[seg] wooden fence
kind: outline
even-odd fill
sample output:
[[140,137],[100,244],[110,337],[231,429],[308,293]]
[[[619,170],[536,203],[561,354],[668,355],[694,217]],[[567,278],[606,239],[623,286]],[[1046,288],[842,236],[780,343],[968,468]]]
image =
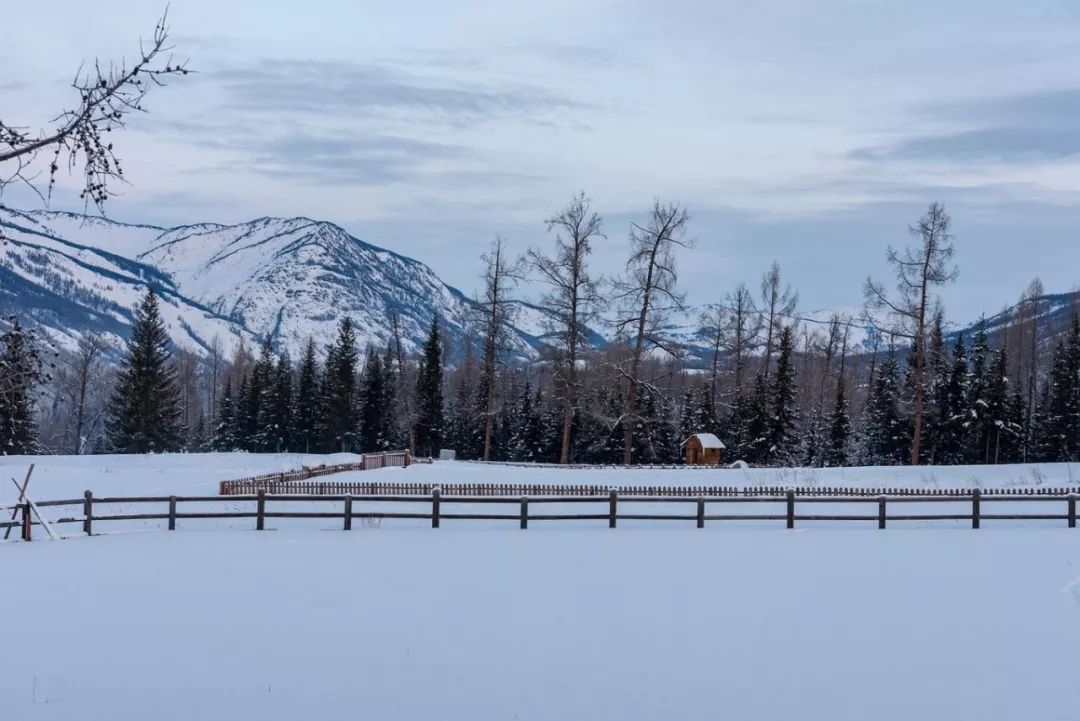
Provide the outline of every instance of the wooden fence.
[[[799,496],[793,489],[776,495],[686,496],[628,496],[611,489],[606,495],[528,496],[462,496],[446,498],[438,487],[429,494],[397,495],[275,495],[262,491],[254,495],[187,497],[95,497],[87,490],[82,498],[39,502],[37,508],[80,506],[81,513],[56,519],[54,524],[82,524],[82,532],[92,536],[95,522],[165,520],[169,530],[176,530],[179,521],[194,519],[254,519],[256,531],[265,529],[267,519],[337,519],[345,530],[350,530],[355,519],[420,519],[439,529],[443,521],[503,521],[517,523],[522,530],[535,522],[562,521],[606,521],[609,528],[616,528],[620,521],[694,521],[698,529],[710,522],[784,521],[786,528],[795,528],[797,523],[827,521],[876,523],[878,529],[885,529],[889,522],[918,521],[964,521],[979,529],[984,521],[1011,520],[1036,521],[1066,521],[1069,528],[1076,528],[1076,489],[1065,494],[988,492],[978,490],[953,494],[916,492],[872,497],[861,495],[825,495]],[[29,503],[16,506],[17,521],[0,522],[0,529],[18,529],[23,540],[30,541],[35,524]],[[166,507],[143,513],[96,514],[94,508],[103,505],[154,505]],[[1006,502],[1025,504],[1045,513],[988,513],[984,507]],[[822,505],[846,504],[871,508],[850,513],[815,512]],[[946,508],[937,513],[919,512],[918,504],[946,504],[965,504],[965,513]],[[222,511],[184,512],[181,506],[193,503],[223,505]],[[641,503],[671,506],[673,513],[634,512]],[[742,509],[748,504],[774,504],[763,513],[715,512]],[[583,512],[544,512],[550,504],[572,505]],[[297,511],[282,504],[313,504],[317,510]],[[254,510],[235,510],[238,501],[254,502]],[[413,504],[413,509],[376,511],[370,507],[395,509],[397,504]],[[500,506],[511,506],[511,512],[487,512]],[[355,504],[366,504],[370,508],[358,509]],[[422,503],[424,510],[414,508]]]
[[[406,467],[416,461],[407,450],[380,453],[364,454],[360,462],[306,467],[292,471],[265,474],[237,479],[222,481],[219,488],[221,495],[248,495],[257,493],[262,490],[292,488],[294,483],[301,483],[310,479],[339,473],[372,470],[390,467]],[[300,494],[305,491],[295,491]]]

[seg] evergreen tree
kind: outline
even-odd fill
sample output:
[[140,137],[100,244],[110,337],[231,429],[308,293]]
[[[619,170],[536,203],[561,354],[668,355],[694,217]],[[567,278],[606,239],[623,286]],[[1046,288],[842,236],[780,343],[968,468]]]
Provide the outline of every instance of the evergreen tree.
[[426,456],[436,456],[443,443],[444,425],[443,393],[442,388],[443,378],[442,349],[437,318],[433,318],[429,333],[425,343],[417,380],[417,415],[415,427],[416,454]]
[[34,388],[47,378],[35,333],[23,329],[17,318],[11,317],[9,330],[0,335],[0,454],[7,455],[39,454],[42,450],[38,441],[37,430],[34,418]]
[[846,466],[848,462],[848,446],[851,433],[851,426],[844,386],[844,380],[842,376],[838,379],[835,404],[829,420],[829,430],[827,443],[824,453],[824,462],[826,466],[839,467]]
[[292,440],[293,449],[300,452],[311,453],[317,449],[322,433],[323,415],[320,411],[319,370],[314,340],[309,338],[299,369],[292,415],[293,425]]
[[894,348],[890,348],[887,358],[878,366],[875,382],[869,396],[865,419],[864,442],[867,455],[867,462],[874,464],[900,464],[904,462],[907,442],[904,424],[899,412],[898,402],[899,392],[899,369]]
[[754,389],[746,411],[745,434],[745,439],[740,449],[739,456],[748,463],[755,464],[767,462],[769,457],[770,428],[769,397],[768,390],[763,374],[759,373],[755,378]]
[[768,422],[768,447],[767,458],[769,462],[788,465],[792,464],[797,446],[796,427],[798,419],[796,404],[797,389],[795,382],[795,369],[793,363],[794,344],[791,326],[785,326],[781,332],[776,369],[770,390],[770,416]]
[[146,294],[136,311],[134,326],[119,373],[117,384],[109,405],[107,434],[110,447],[118,453],[141,453],[174,451],[180,448],[181,438],[179,398],[175,370],[171,362],[170,341],[160,314],[158,298],[151,288]]
[[967,384],[967,396],[964,414],[966,418],[965,461],[969,463],[985,463],[992,426],[988,406],[990,349],[985,326],[985,319],[981,319],[972,340],[970,372]]
[[270,452],[282,452],[292,447],[293,372],[290,358],[286,355],[278,358],[271,368],[271,372],[266,381],[260,413],[260,434],[262,450]]
[[384,450],[388,447],[389,408],[386,404],[387,397],[386,380],[383,364],[379,355],[369,349],[362,374],[360,392],[361,413],[360,418],[360,449],[364,452],[374,452]]
[[932,444],[935,463],[946,465],[963,462],[965,437],[967,433],[967,416],[965,411],[968,397],[969,369],[966,357],[965,345],[962,336],[958,336],[952,352],[952,356],[947,379],[936,388]]
[[351,319],[346,317],[340,322],[336,341],[329,349],[325,366],[321,391],[324,413],[323,439],[322,448],[329,452],[347,452],[355,450],[357,432],[356,383],[358,356],[355,333]]
[[234,413],[234,403],[231,379],[228,379],[218,407],[218,415],[213,444],[215,451],[231,451],[236,449],[237,441],[235,436]]

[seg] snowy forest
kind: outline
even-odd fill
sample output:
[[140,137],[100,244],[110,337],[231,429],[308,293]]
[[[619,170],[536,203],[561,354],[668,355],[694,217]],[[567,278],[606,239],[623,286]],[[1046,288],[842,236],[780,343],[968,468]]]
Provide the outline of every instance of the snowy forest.
[[[330,452],[409,448],[424,457],[452,448],[460,459],[593,464],[680,462],[680,443],[693,432],[713,432],[726,443],[725,460],[772,466],[830,466],[898,464],[973,464],[1080,459],[1080,318],[1062,333],[1043,327],[1044,290],[1033,280],[1007,325],[963,334],[949,331],[936,288],[956,278],[949,215],[936,203],[911,227],[912,245],[887,252],[896,283],[865,282],[865,312],[860,318],[835,313],[826,323],[809,322],[798,314],[798,293],[784,282],[780,264],[771,265],[754,289],[741,284],[701,314],[698,339],[712,354],[695,368],[665,329],[667,321],[686,302],[678,288],[678,259],[693,246],[686,208],[657,201],[646,224],[631,226],[625,274],[616,279],[593,278],[588,267],[592,240],[604,233],[603,221],[582,192],[546,221],[551,244],[513,258],[500,238],[484,258],[471,338],[450,353],[439,318],[433,318],[422,352],[405,352],[393,317],[386,347],[360,347],[350,318],[341,319],[336,339],[323,347],[310,339],[301,359],[279,355],[271,339],[225,356],[216,344],[203,354],[173,347],[162,321],[155,291],[147,288],[125,347],[114,347],[106,337],[86,332],[70,350],[12,318],[0,340],[0,444],[4,453],[134,453],[171,451]],[[510,362],[504,344],[519,284],[526,280],[545,288],[539,302],[556,343],[538,360]],[[611,328],[612,341],[590,343],[590,327]]]

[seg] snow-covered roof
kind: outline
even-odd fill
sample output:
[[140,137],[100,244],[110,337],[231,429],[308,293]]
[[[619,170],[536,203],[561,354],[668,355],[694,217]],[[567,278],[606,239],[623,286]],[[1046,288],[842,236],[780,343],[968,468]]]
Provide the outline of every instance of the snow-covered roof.
[[680,445],[685,445],[690,439],[695,438],[699,441],[703,449],[717,449],[724,450],[726,447],[718,437],[711,433],[698,433],[693,435]]

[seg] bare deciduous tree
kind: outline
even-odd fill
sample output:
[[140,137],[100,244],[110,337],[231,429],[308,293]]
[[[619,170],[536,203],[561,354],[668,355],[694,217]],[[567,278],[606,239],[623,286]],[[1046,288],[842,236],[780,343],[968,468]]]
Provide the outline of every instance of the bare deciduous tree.
[[761,293],[762,309],[764,314],[766,335],[764,353],[764,376],[768,378],[770,371],[771,361],[777,337],[785,319],[793,314],[798,303],[798,293],[789,286],[783,286],[779,263],[774,261],[769,270],[761,278]]
[[512,322],[514,309],[511,303],[510,292],[522,278],[523,263],[521,259],[511,260],[502,237],[496,237],[489,252],[482,256],[485,268],[484,272],[482,297],[477,301],[482,314],[481,322],[483,342],[484,364],[482,379],[485,409],[485,423],[483,460],[490,460],[497,394],[496,383],[496,370],[500,351],[505,347],[508,331]]
[[693,246],[693,240],[685,236],[689,218],[686,209],[675,203],[665,203],[655,200],[648,225],[633,224],[630,235],[631,254],[626,266],[626,276],[616,284],[617,296],[628,312],[618,320],[616,330],[630,341],[629,368],[625,373],[628,385],[623,423],[624,429],[624,464],[631,464],[639,387],[642,383],[641,366],[646,350],[658,349],[674,356],[679,351],[663,332],[663,321],[669,311],[684,309],[684,298],[677,290],[678,277],[675,259],[675,248]]
[[170,55],[167,13],[159,19],[149,43],[142,45],[135,61],[104,64],[95,61],[91,66],[80,68],[71,84],[80,97],[77,106],[59,112],[50,127],[35,130],[12,123],[11,118],[0,118],[0,198],[8,185],[21,182],[30,188],[47,204],[59,172],[64,166],[83,175],[81,197],[87,205],[93,204],[100,212],[111,193],[110,184],[124,181],[124,173],[112,139],[112,131],[124,128],[130,114],[145,112],[144,101],[151,88],[164,85],[166,77],[189,74],[186,61],[175,61]]
[[[80,336],[76,350],[67,360],[67,381],[64,385],[64,391],[73,412],[72,441],[71,452],[76,455],[82,454],[85,446],[88,403],[88,394],[91,386],[99,372],[102,360],[113,346],[107,337],[97,332],[87,331]],[[103,403],[98,413],[104,413]]]
[[749,290],[745,284],[741,284],[726,297],[724,303],[708,307],[700,319],[700,334],[709,339],[712,352],[711,369],[711,390],[714,401],[718,399],[719,369],[722,356],[726,353],[731,359],[735,394],[742,392],[747,353],[758,346],[763,323]]
[[591,210],[591,203],[583,191],[571,199],[570,203],[545,222],[548,232],[555,231],[555,252],[549,256],[532,249],[527,255],[529,263],[549,290],[541,299],[541,308],[552,322],[559,340],[561,358],[554,379],[564,409],[561,439],[560,463],[570,463],[573,420],[578,408],[577,366],[580,352],[589,342],[589,325],[596,318],[600,303],[600,294],[586,266],[593,239],[603,237],[602,218]]
[[[951,221],[943,205],[935,202],[930,205],[926,213],[908,230],[916,238],[917,244],[900,252],[890,247],[887,257],[897,276],[897,298],[891,299],[884,286],[868,278],[865,284],[865,295],[868,309],[887,311],[894,321],[893,326],[885,331],[892,336],[908,339],[912,342],[911,352],[914,357],[914,374],[915,394],[913,408],[913,430],[911,464],[919,465],[925,393],[926,341],[927,315],[933,287],[954,280],[959,270],[951,263],[954,253],[950,231]],[[868,322],[877,323],[871,314],[867,313]]]

